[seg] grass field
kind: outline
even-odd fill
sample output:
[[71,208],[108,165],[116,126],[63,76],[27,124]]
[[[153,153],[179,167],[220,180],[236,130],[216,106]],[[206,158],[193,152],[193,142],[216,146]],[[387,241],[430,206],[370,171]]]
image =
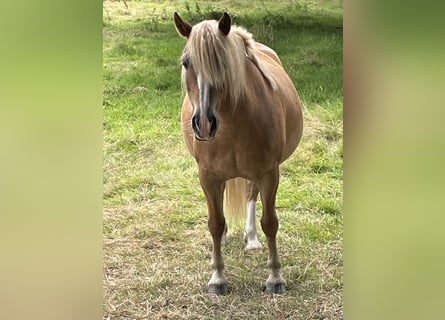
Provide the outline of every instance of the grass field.
[[[342,3],[338,0],[309,0],[305,1],[149,1],[103,1],[104,125],[104,216],[103,225],[104,275],[104,319],[342,319],[343,270],[342,255],[343,221],[342,205],[343,187]],[[249,28],[257,40],[266,43],[277,51],[302,98],[305,124],[302,142],[293,156],[282,165],[280,185],[277,198],[277,211],[280,221],[278,242],[282,263],[282,272],[288,284],[288,292],[282,296],[264,294],[262,290],[268,274],[266,249],[252,253],[244,252],[243,228],[241,224],[230,225],[230,239],[223,249],[230,290],[228,296],[214,297],[208,295],[206,286],[211,274],[210,261],[211,241],[207,226],[207,207],[198,179],[196,164],[185,148],[180,130],[180,108],[182,101],[179,58],[185,43],[177,34],[172,21],[173,12],[178,11],[182,17],[194,23],[203,19],[218,18],[224,10],[230,11],[235,23]],[[265,244],[265,236],[260,231],[260,241]]]

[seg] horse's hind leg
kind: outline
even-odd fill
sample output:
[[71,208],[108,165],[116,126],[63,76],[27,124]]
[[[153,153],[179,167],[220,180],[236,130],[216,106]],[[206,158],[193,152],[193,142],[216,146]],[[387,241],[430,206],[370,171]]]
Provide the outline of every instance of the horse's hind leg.
[[257,233],[256,222],[256,204],[258,196],[259,191],[258,186],[254,183],[248,180],[247,189],[247,201],[246,219],[245,232],[246,246],[246,250],[253,250],[262,248],[262,246],[258,239]]
[[227,293],[228,289],[227,281],[224,275],[224,264],[221,251],[221,242],[225,227],[225,219],[223,213],[223,203],[224,181],[220,181],[208,174],[200,172],[200,180],[202,187],[207,199],[208,211],[208,224],[209,230],[212,236],[213,246],[211,264],[213,269],[213,273],[208,285],[208,293],[220,295]]
[[268,265],[270,269],[270,273],[266,283],[266,292],[283,294],[286,291],[285,282],[280,273],[281,264],[279,259],[276,241],[276,236],[278,229],[278,219],[276,215],[275,206],[276,193],[278,188],[279,176],[278,168],[277,168],[267,173],[263,178],[260,184],[260,190],[263,207],[263,212],[261,220],[261,225],[263,230],[266,235],[268,244],[269,252]]

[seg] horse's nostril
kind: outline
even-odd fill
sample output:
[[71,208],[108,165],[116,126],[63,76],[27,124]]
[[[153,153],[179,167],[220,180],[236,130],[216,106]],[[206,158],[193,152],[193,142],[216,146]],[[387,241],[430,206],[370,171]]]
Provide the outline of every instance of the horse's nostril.
[[195,131],[198,130],[199,132],[199,117],[197,116],[193,116],[192,119],[192,127]]
[[210,119],[211,125],[210,132],[210,136],[213,137],[216,133],[217,127],[218,129],[218,121],[216,117],[214,116]]
[[192,119],[192,127],[195,137],[199,140],[200,135],[199,124],[199,116],[193,116]]

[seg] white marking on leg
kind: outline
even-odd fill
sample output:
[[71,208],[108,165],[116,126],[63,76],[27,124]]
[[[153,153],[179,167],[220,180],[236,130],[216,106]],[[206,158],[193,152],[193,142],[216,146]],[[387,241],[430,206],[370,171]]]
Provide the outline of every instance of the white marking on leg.
[[227,284],[227,281],[222,270],[218,270],[214,271],[211,278],[208,283],[208,286],[213,285],[220,285]]
[[[213,272],[211,278],[208,283],[208,287],[214,285],[216,286],[227,285],[227,281],[224,274],[224,263],[221,255],[215,252],[215,248],[212,253],[211,265],[213,270]],[[217,293],[219,294],[223,293],[222,291],[221,293]]]
[[252,200],[248,202],[247,207],[246,223],[245,230],[245,235],[247,243],[246,244],[246,250],[250,250],[261,249],[262,247],[261,243],[259,242],[257,234],[256,221],[256,201]]

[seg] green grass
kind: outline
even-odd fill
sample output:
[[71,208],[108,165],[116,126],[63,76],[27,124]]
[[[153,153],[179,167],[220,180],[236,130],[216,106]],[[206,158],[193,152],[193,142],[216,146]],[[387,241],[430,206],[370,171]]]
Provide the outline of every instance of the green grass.
[[[104,97],[104,319],[339,319],[342,315],[342,249],[343,229],[342,196],[343,192],[342,67],[342,2],[337,0],[309,0],[305,1],[186,1],[127,1],[128,9],[122,1],[104,1],[103,59]],[[280,221],[278,241],[282,262],[282,272],[288,283],[288,293],[283,296],[265,295],[262,290],[267,274],[267,250],[251,253],[245,253],[242,226],[236,223],[230,229],[230,240],[223,248],[227,275],[231,290],[227,296],[215,298],[207,295],[206,284],[211,274],[210,266],[211,240],[208,232],[205,198],[199,184],[196,164],[184,146],[180,126],[180,108],[182,101],[179,58],[185,43],[176,33],[172,20],[173,11],[179,11],[182,17],[192,22],[219,17],[224,9],[231,13],[236,23],[248,27],[256,39],[274,47],[295,84],[303,101],[305,124],[303,139],[295,154],[282,165],[277,201],[277,211]],[[265,244],[265,236],[260,232],[260,241]]]

